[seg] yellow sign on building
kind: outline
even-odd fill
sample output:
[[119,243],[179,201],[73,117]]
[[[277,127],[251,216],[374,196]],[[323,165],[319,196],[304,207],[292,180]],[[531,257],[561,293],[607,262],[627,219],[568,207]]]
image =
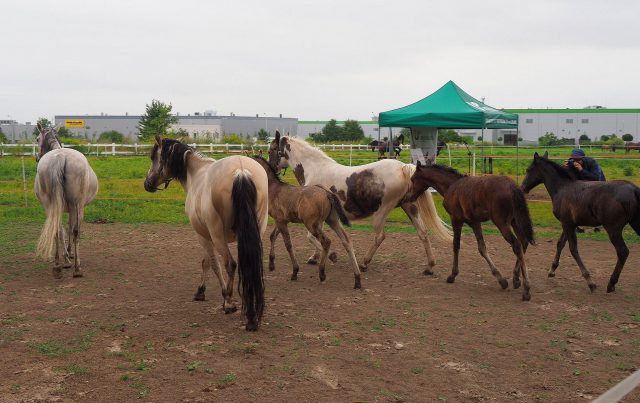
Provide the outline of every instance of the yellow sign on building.
[[65,120],[65,122],[64,126],[68,128],[81,128],[85,127],[85,121],[83,120]]

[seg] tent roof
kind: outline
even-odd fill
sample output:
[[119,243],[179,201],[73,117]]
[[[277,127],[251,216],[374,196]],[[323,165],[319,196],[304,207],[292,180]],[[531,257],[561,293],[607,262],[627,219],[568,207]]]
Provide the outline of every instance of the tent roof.
[[516,128],[518,124],[518,115],[493,108],[474,98],[457,86],[453,81],[449,81],[434,93],[414,103],[404,107],[379,113],[379,127],[421,127],[454,128],[460,129],[465,128]]

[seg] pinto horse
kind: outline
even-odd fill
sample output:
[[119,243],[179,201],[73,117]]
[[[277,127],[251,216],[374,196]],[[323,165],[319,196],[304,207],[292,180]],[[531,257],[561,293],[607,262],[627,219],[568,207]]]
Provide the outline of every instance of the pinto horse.
[[[85,206],[93,200],[98,190],[98,181],[96,175],[83,154],[73,149],[62,147],[55,128],[44,128],[38,123],[37,128],[40,134],[37,139],[39,146],[39,151],[36,157],[37,165],[37,171],[34,188],[35,194],[45,210],[47,217],[39,239],[36,252],[37,256],[47,259],[54,257],[53,277],[62,278],[62,267],[71,267],[70,258],[74,258],[74,268],[73,277],[82,277],[79,246],[80,232],[80,225],[83,219]],[[66,243],[62,218],[64,212],[69,212],[68,229],[68,247]],[[63,249],[64,264],[60,264],[59,246]],[[71,245],[73,241],[73,255],[71,251]]]
[[628,249],[622,236],[622,231],[628,222],[638,235],[640,235],[640,188],[627,181],[619,180],[606,182],[596,181],[578,181],[573,173],[548,159],[548,152],[541,157],[535,152],[533,161],[527,169],[521,188],[526,193],[543,183],[552,199],[554,216],[562,223],[563,231],[557,243],[557,250],[548,277],[554,277],[562,250],[568,240],[571,254],[576,261],[591,291],[596,290],[596,285],[592,282],[590,274],[581,260],[577,247],[576,226],[603,226],[616,250],[617,262],[608,284],[607,292],[613,292],[629,253]]
[[[329,254],[331,241],[324,232],[322,227],[325,222],[329,225],[339,238],[346,250],[354,272],[354,289],[361,289],[361,274],[349,235],[345,231],[341,224],[349,226],[350,224],[336,195],[321,186],[292,186],[282,181],[273,166],[263,158],[259,156],[252,157],[265,169],[269,180],[269,215],[275,220],[276,226],[270,236],[269,271],[275,270],[275,258],[274,247],[278,234],[282,233],[285,245],[289,254],[293,267],[291,280],[297,280],[299,269],[299,265],[294,253],[287,225],[291,222],[304,224],[309,234],[309,239],[316,247],[321,249],[322,253],[319,262],[319,277],[322,282],[326,280],[325,267],[326,261]],[[332,259],[335,263],[336,256],[333,252]]]
[[[205,299],[207,269],[211,268],[217,276],[221,287],[224,313],[236,312],[236,306],[231,300],[236,266],[239,266],[239,292],[243,300],[243,312],[247,318],[246,330],[253,331],[258,329],[264,310],[264,287],[261,236],[266,228],[268,209],[268,180],[264,169],[253,159],[243,156],[231,156],[217,161],[204,157],[191,147],[177,140],[156,138],[151,154],[151,165],[144,183],[145,190],[154,193],[163,182],[166,187],[174,179],[180,182],[186,193],[185,210],[205,252],[202,262],[202,280],[193,299],[201,301]],[[238,265],[233,259],[227,244],[238,240]],[[221,269],[216,252],[221,256],[229,279]]]
[[412,197],[419,196],[429,187],[435,188],[444,198],[443,206],[451,217],[454,235],[453,242],[454,255],[452,273],[447,279],[447,283],[453,283],[458,273],[458,258],[460,246],[461,229],[464,223],[468,224],[473,230],[477,241],[479,253],[488,263],[492,273],[504,290],[508,287],[508,281],[504,279],[487,253],[482,231],[482,222],[490,220],[496,225],[504,238],[511,246],[517,258],[513,274],[513,287],[517,289],[520,285],[519,274],[521,270],[524,283],[522,299],[526,301],[530,300],[530,285],[524,257],[528,244],[534,244],[533,228],[524,194],[511,179],[505,176],[491,176],[475,177],[462,175],[453,168],[440,165],[421,165],[418,160],[417,168],[411,179],[413,192]]
[[[270,163],[277,168],[291,167],[299,185],[321,185],[336,194],[350,221],[372,216],[375,235],[373,242],[360,265],[362,271],[366,271],[377,249],[385,238],[384,224],[390,211],[397,207],[401,207],[409,217],[423,243],[428,259],[428,267],[424,270],[424,274],[431,274],[435,261],[427,232],[428,228],[439,238],[450,240],[451,236],[437,213],[431,194],[427,192],[422,193],[414,202],[405,199],[411,187],[411,177],[416,167],[391,158],[360,166],[345,166],[336,162],[321,151],[305,141],[291,137],[282,136],[276,131],[276,136],[270,145],[269,153]],[[317,252],[312,258],[317,258]]]

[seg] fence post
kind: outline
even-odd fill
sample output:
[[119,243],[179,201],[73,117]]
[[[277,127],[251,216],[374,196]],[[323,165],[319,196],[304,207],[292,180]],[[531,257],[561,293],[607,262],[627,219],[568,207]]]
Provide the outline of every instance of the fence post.
[[138,153],[138,144],[136,143],[134,143],[134,154],[137,155]]
[[352,156],[353,148],[353,144],[350,144],[350,151],[349,166],[352,166]]
[[213,153],[213,144],[211,143],[209,143],[209,152],[212,153]]
[[112,156],[113,156],[117,155],[115,153],[115,143],[113,143],[111,144],[112,150]]
[[474,151],[472,158],[472,176],[476,176],[476,154]]
[[36,149],[36,145],[34,144],[32,144],[32,156],[36,157],[35,156],[36,154],[35,147]]

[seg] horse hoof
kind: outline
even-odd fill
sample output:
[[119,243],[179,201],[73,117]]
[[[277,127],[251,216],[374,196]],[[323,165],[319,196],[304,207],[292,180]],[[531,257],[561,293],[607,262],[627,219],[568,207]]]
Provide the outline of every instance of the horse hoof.
[[331,252],[328,256],[329,260],[333,263],[336,263],[337,261],[337,256],[336,252]]
[[57,279],[61,279],[63,277],[62,272],[60,267],[57,267],[52,269],[52,273],[53,277]]
[[205,301],[205,294],[203,293],[196,293],[194,296],[194,301]]
[[359,266],[361,272],[366,272],[368,271],[368,267],[365,265],[362,264],[360,265]]
[[74,272],[73,275],[74,278],[78,278],[83,277],[83,274],[80,272]]
[[455,279],[455,277],[450,275],[450,276],[447,277],[446,282],[452,284],[450,283],[454,283]]
[[271,272],[275,271],[275,266],[269,265],[269,271]]
[[[615,285],[609,284],[607,287],[607,293],[610,293],[615,291]],[[595,290],[595,287],[594,288]]]
[[72,267],[72,263],[71,262],[63,264],[63,266],[62,267],[66,269],[70,268]]
[[551,278],[555,277],[555,273],[553,272],[548,272],[548,277]]
[[319,278],[321,282],[325,282],[326,278],[326,274],[324,273],[320,273],[319,276]]
[[226,307],[224,308],[224,312],[225,314],[229,314],[233,313],[237,311],[237,307],[234,305],[232,306]]
[[354,289],[361,289],[361,280],[359,276],[355,278]]
[[290,280],[293,281],[297,281],[298,277],[297,274],[292,274]]
[[257,331],[258,329],[258,324],[254,322],[248,322],[245,327],[245,330],[248,331]]
[[518,289],[521,285],[521,282],[518,280],[513,280],[512,283],[513,283],[513,287],[514,289]]
[[500,279],[499,282],[502,289],[507,289],[508,287],[508,281],[504,279]]
[[525,301],[529,301],[531,298],[530,294],[528,293],[522,295],[522,300]]
[[427,276],[428,274],[429,276],[434,275],[433,269],[432,271],[430,268],[426,268],[425,270],[424,268],[423,275]]
[[317,264],[317,260],[314,258],[310,258],[307,260],[307,264],[313,265]]
[[[596,289],[597,288],[596,284],[589,284],[590,291],[593,293]],[[607,292],[609,292],[613,291],[614,287],[610,289],[611,286],[608,286]]]

